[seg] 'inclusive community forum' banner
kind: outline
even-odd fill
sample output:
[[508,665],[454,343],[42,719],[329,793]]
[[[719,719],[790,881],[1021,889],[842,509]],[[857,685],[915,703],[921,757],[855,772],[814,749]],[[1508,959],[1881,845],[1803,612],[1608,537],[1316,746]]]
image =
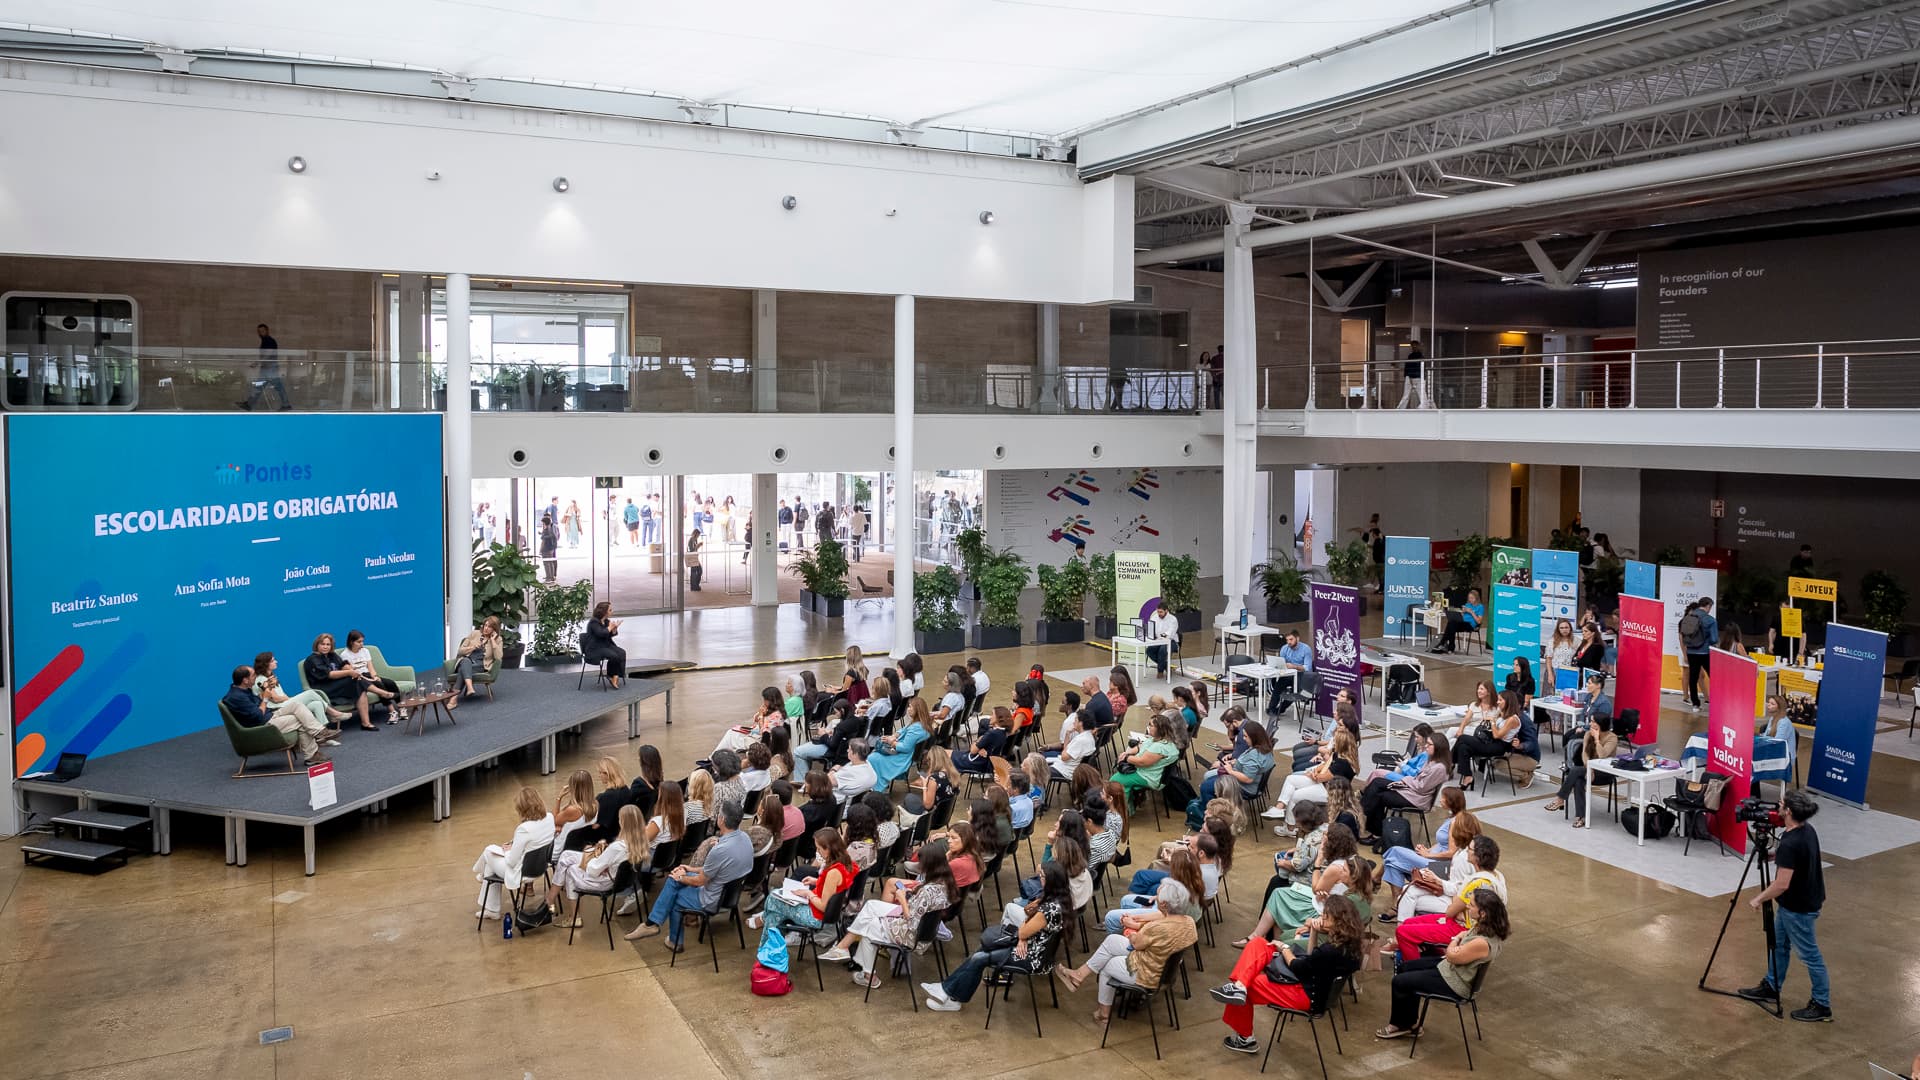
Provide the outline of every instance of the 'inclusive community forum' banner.
[[1881,693],[1884,684],[1887,636],[1880,632],[1834,623],[1827,627],[1824,667],[1818,694],[1818,708],[1812,758],[1807,769],[1807,787],[1864,809],[1867,781]]
[[1386,561],[1383,584],[1384,636],[1394,637],[1411,632],[1410,611],[1427,606],[1429,591],[1431,538],[1390,536],[1386,540]]
[[1361,680],[1358,589],[1314,581],[1310,583],[1310,622],[1313,636],[1314,672],[1319,678],[1316,711],[1319,716],[1332,716],[1334,699],[1340,689],[1349,689],[1357,710],[1365,700]]
[[1735,807],[1751,793],[1753,784],[1754,722],[1758,664],[1749,658],[1715,648],[1711,651],[1708,670],[1712,691],[1709,701],[1709,768],[1731,778],[1712,823],[1713,832],[1729,847],[1743,854],[1747,851],[1747,825],[1736,818]]
[[1122,621],[1137,621],[1143,625],[1160,605],[1161,583],[1160,567],[1161,557],[1159,552],[1118,551],[1114,556],[1116,584],[1116,613]]
[[1620,598],[1616,672],[1615,708],[1617,716],[1627,708],[1638,709],[1639,725],[1633,739],[1637,743],[1651,745],[1658,741],[1662,663],[1663,603],[1657,599],[1623,594]]

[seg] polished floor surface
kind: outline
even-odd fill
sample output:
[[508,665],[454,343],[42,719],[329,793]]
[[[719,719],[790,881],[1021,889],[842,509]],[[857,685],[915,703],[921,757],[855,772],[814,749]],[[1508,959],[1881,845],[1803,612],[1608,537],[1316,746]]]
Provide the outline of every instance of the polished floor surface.
[[[817,992],[808,971],[788,998],[750,997],[747,955],[724,930],[717,977],[702,954],[671,969],[657,940],[609,950],[591,920],[572,946],[554,929],[504,942],[496,924],[474,932],[472,861],[482,845],[509,839],[513,794],[523,782],[551,795],[565,772],[607,754],[633,762],[622,716],[607,716],[561,747],[561,774],[540,778],[535,753],[454,780],[452,819],[435,825],[426,792],[326,827],[321,873],[305,878],[298,832],[254,826],[248,867],[225,866],[218,824],[176,816],[174,851],[95,878],[21,866],[15,840],[0,844],[0,1077],[328,1077],[811,1077],[815,1076],[1038,1077],[1254,1074],[1259,1061],[1222,1050],[1218,1006],[1203,993],[1232,963],[1226,944],[1253,923],[1274,840],[1242,839],[1223,930],[1180,1013],[1183,1031],[1161,1030],[1159,1064],[1143,1016],[1120,1022],[1103,1052],[1090,988],[1042,1011],[1046,1037],[1035,1039],[1024,1000],[985,1033],[979,1000],[957,1015],[910,1011],[904,987],[890,979],[865,1006],[844,975]],[[1695,989],[1727,905],[1499,828],[1517,933],[1490,979],[1481,1011],[1486,1040],[1473,1046],[1477,1076],[1576,1079],[1718,1075],[1863,1076],[1865,1060],[1903,1067],[1920,1045],[1920,844],[1847,860],[1830,852],[1822,944],[1835,981],[1836,1024],[1800,1025]],[[715,611],[673,620],[672,641],[704,659],[837,654],[849,637],[876,648],[888,640],[877,617],[832,625],[787,611],[714,619]],[[710,750],[721,727],[751,713],[759,690],[789,667],[678,674],[673,728],[650,712],[642,732],[678,771]],[[1369,1034],[1385,1020],[1387,975],[1366,973],[1340,1057],[1327,1039],[1330,1074],[1466,1075],[1459,1032],[1449,1011],[1436,1012],[1411,1064],[1406,1042],[1378,1043]],[[1884,754],[1875,757],[1870,799],[1877,811],[1920,819],[1920,763]],[[1740,906],[1712,976],[1717,985],[1745,985],[1761,972],[1759,916]],[[1101,653],[1083,645],[986,653],[988,672],[1002,690],[1036,659],[1057,670],[1099,665]],[[1309,1033],[1291,1027],[1269,1070],[1305,1078],[1318,1073]],[[1428,672],[1437,699],[1458,701],[1481,669],[1434,664]],[[1671,743],[1704,724],[1704,715],[1669,710],[1662,723]],[[1505,813],[1542,813],[1544,782]],[[1805,1002],[1807,978],[1797,964],[1787,986],[1791,1006]],[[291,1024],[292,1041],[262,1048],[260,1031]],[[1136,821],[1135,852],[1151,851],[1152,816]]]

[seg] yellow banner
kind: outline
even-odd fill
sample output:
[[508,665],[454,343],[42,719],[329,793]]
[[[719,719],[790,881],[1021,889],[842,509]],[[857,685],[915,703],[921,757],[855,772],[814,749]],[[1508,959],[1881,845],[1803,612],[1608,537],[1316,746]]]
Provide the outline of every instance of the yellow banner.
[[1790,668],[1781,670],[1779,678],[1779,686],[1782,691],[1788,693],[1795,693],[1813,696],[1818,694],[1818,684],[1808,679],[1798,671]]
[[1799,638],[1804,637],[1802,623],[1802,612],[1796,608],[1782,606],[1781,611],[1781,630],[1782,636],[1793,638]]
[[1837,601],[1837,583],[1829,580],[1789,577],[1789,596],[1796,599],[1814,599],[1831,603]]

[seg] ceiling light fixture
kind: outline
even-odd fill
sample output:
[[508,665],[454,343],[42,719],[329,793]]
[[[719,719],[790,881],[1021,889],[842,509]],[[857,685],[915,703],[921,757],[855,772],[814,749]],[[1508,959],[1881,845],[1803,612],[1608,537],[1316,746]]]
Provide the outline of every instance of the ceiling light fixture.
[[1498,187],[1512,187],[1517,186],[1514,182],[1442,172],[1438,176],[1444,179],[1481,184]]
[[792,195],[786,195],[781,199],[781,204],[784,209],[791,211],[797,207],[797,198]]
[[1741,21],[1738,26],[1744,33],[1756,33],[1777,28],[1785,22],[1785,16],[1783,12],[1777,10],[1754,15]]
[[567,193],[571,187],[569,179],[564,176],[554,178],[552,182],[552,187],[555,192],[560,193]]
[[169,73],[189,73],[195,57],[186,51],[162,45],[148,45],[143,49],[146,53],[159,61],[162,71]]
[[1544,68],[1529,73],[1524,76],[1522,81],[1526,86],[1536,88],[1550,85],[1559,80],[1563,70],[1557,66],[1552,68]]
[[1361,125],[1361,119],[1357,117],[1346,117],[1333,122],[1330,129],[1336,133],[1347,134],[1357,130]]
[[307,164],[304,157],[295,155],[289,158],[286,163],[289,171],[298,174],[303,174],[307,168]]
[[984,210],[979,213],[978,218],[979,222],[983,225],[990,225],[994,222],[995,216],[993,211],[989,210]]

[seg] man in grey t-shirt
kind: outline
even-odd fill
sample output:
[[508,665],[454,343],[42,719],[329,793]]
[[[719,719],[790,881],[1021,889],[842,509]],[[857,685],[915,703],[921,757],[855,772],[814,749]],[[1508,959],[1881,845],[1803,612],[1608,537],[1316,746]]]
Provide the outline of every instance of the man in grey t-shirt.
[[639,940],[659,934],[664,924],[668,937],[668,949],[677,952],[682,949],[683,928],[682,913],[715,909],[726,885],[746,875],[753,865],[752,840],[740,830],[743,815],[742,804],[730,801],[722,804],[716,819],[718,835],[701,867],[677,866],[669,872],[668,879],[644,923],[625,937],[629,940]]

